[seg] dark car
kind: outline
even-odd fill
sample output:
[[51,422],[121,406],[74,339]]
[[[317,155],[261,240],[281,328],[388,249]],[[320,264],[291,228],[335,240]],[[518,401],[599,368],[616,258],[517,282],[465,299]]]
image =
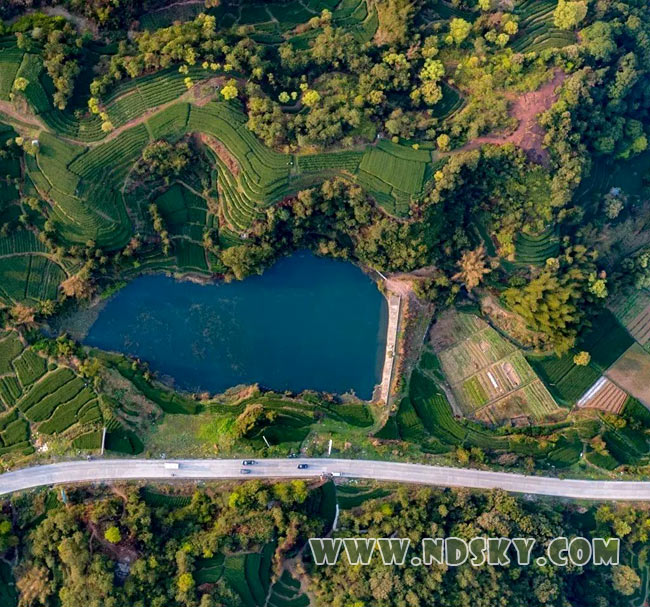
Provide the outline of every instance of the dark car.
[[256,461],[254,460],[244,460],[242,463],[242,465],[246,466],[255,465],[256,463]]
[[288,456],[288,458],[293,458],[291,459],[297,458],[299,454],[297,453],[290,453]]
[[243,468],[241,469],[240,470],[240,474],[249,474],[252,472],[249,469]]
[[309,467],[308,464],[304,463],[300,463],[302,464],[298,464],[297,468],[301,470],[306,469]]

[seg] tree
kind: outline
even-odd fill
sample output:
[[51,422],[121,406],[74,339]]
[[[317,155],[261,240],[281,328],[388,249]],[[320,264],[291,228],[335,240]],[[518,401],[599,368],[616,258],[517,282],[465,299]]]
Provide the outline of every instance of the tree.
[[573,356],[573,361],[575,365],[582,366],[587,366],[591,360],[591,356],[587,351],[582,351]]
[[483,244],[476,249],[463,252],[461,258],[457,263],[461,270],[451,278],[455,280],[463,283],[468,291],[470,291],[479,285],[485,275],[491,272],[491,268],[487,267],[486,262],[486,252],[485,247]]
[[471,31],[472,27],[471,23],[461,18],[453,18],[450,23],[450,34],[454,43],[457,45],[459,45],[466,40],[469,35]]
[[641,585],[641,581],[640,578],[634,569],[626,565],[618,565],[613,567],[612,572],[612,580],[614,589],[625,596],[632,596]]
[[17,303],[11,308],[10,313],[12,318],[17,325],[29,325],[34,323],[36,313],[35,309],[24,304],[21,303]]
[[93,286],[88,271],[84,270],[75,275],[74,274],[60,284],[61,288],[65,296],[77,299],[87,299],[91,297],[93,293]]
[[378,45],[388,45],[403,44],[407,42],[409,30],[416,7],[416,3],[411,0],[380,0],[376,4],[378,14],[379,26],[375,35],[375,40]]
[[448,151],[450,147],[450,139],[449,135],[443,133],[436,138],[436,143],[438,147],[441,151]]
[[223,86],[220,92],[222,96],[226,101],[234,99],[238,97],[238,91],[235,79],[230,79],[227,84]]
[[573,29],[584,19],[587,13],[587,5],[585,1],[579,1],[559,0],[558,4],[554,12],[554,23],[556,27],[563,29]]
[[312,89],[308,89],[303,92],[302,99],[303,103],[308,107],[312,107],[317,105],[321,98],[321,96],[318,91]]
[[25,91],[29,83],[29,82],[26,78],[22,77],[17,77],[14,81],[13,85],[13,89],[16,91],[21,91],[19,92]]
[[180,592],[185,593],[189,592],[194,586],[195,582],[193,577],[190,572],[185,572],[178,577],[177,584],[178,588]]
[[107,541],[113,544],[118,544],[122,539],[120,531],[117,526],[111,526],[106,529],[104,536]]

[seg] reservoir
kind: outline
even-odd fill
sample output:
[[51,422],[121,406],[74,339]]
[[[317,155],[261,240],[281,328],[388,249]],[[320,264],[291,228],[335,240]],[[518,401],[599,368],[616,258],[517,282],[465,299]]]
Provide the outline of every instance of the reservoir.
[[370,399],[375,385],[380,382],[386,341],[387,303],[373,281],[357,267],[348,262],[318,257],[305,251],[280,260],[262,275],[236,282],[201,284],[160,275],[141,276],[130,283],[108,301],[84,339],[86,345],[133,356],[147,362],[152,370],[170,379],[175,387],[186,391],[219,393],[236,385],[257,383],[271,390],[299,392],[306,389],[337,393],[352,391],[360,398]]

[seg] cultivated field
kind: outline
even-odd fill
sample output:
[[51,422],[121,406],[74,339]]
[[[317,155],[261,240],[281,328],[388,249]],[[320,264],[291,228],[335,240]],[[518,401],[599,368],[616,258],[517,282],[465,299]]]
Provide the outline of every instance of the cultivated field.
[[107,427],[106,450],[132,454],[142,452],[142,442],[109,413],[107,418],[102,412],[101,396],[97,395],[89,380],[82,377],[72,368],[58,364],[44,353],[39,352],[26,345],[17,332],[10,331],[0,335],[0,455],[8,453],[32,454],[36,446],[41,447],[53,437],[58,437],[70,442],[77,449],[97,450],[101,445],[102,425]]
[[597,409],[609,413],[618,414],[622,411],[628,396],[626,392],[603,376],[597,380],[595,384],[578,400],[577,406],[581,408],[586,408]]
[[[430,371],[415,370],[411,376],[408,395],[402,399],[396,415],[389,417],[387,423],[375,436],[380,439],[401,440],[420,443],[425,451],[433,453],[444,453],[459,447],[477,447],[483,450],[502,451],[536,459],[543,466],[567,467],[578,461],[583,445],[575,430],[566,427],[562,433],[556,433],[551,440],[541,442],[514,429],[511,434],[495,433],[481,424],[455,416],[445,395],[433,374],[436,370],[434,365]],[[534,383],[510,396],[521,394],[526,389],[533,391],[537,388]],[[528,410],[528,400],[522,402],[522,407]],[[488,414],[490,409],[486,408],[485,420],[490,421]],[[498,400],[493,405],[498,409]]]
[[610,307],[617,319],[624,325],[627,330],[638,343],[645,347],[650,343],[650,294],[645,291],[639,290],[635,290],[629,297],[619,297]]
[[431,333],[431,343],[440,361],[441,370],[447,380],[463,414],[493,423],[497,423],[510,419],[529,417],[534,420],[541,420],[559,412],[556,404],[521,352],[499,335],[499,333],[476,316],[446,311],[433,327]]
[[556,257],[559,251],[559,240],[553,230],[549,229],[537,235],[530,235],[520,231],[515,238],[515,260],[519,263],[531,265],[543,265],[549,257]]
[[615,364],[606,371],[605,375],[615,383],[646,406],[650,408],[650,354],[638,344],[634,344],[617,360]]

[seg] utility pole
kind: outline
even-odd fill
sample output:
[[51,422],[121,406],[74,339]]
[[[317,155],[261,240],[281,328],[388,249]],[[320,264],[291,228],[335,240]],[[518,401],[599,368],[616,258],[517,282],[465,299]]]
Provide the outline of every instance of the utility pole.
[[331,455],[332,447],[333,442],[331,438],[329,441],[328,454],[329,457]]
[[268,441],[264,435],[262,435],[262,437],[267,446],[268,447],[270,448],[271,446]]
[[101,447],[101,451],[100,455],[104,456],[105,444],[106,430],[106,426],[103,427],[102,436]]

